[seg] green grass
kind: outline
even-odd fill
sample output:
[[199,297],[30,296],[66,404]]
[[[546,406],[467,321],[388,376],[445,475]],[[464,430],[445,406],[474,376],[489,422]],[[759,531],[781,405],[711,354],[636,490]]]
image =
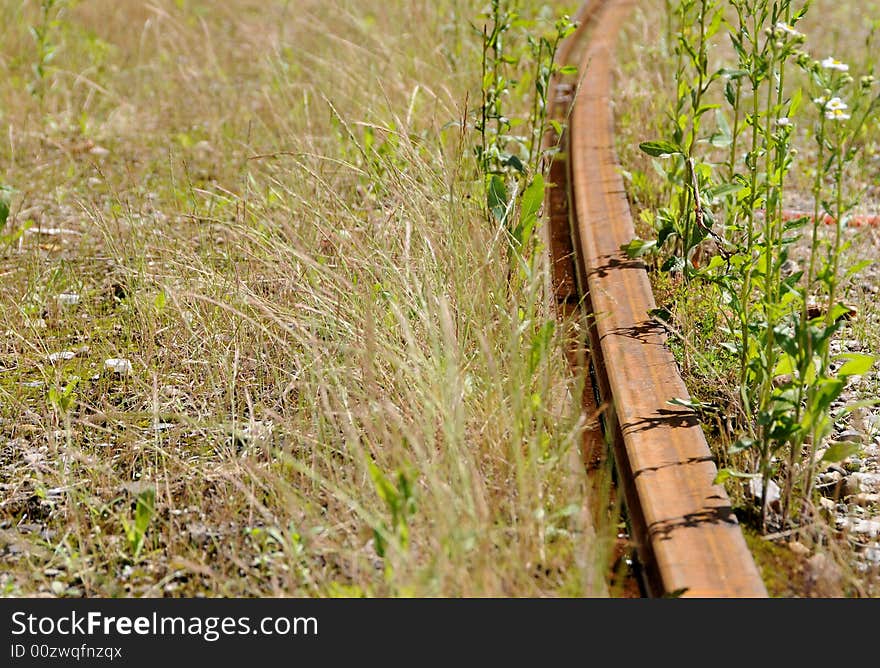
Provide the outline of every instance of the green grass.
[[[663,205],[663,179],[648,156],[639,150],[639,143],[666,137],[670,120],[665,115],[675,93],[675,62],[666,38],[666,25],[657,18],[671,2],[640,3],[627,27],[619,50],[615,105],[617,120],[617,145],[630,197],[637,219]],[[742,434],[745,417],[736,388],[736,371],[719,345],[727,338],[721,330],[725,308],[715,287],[694,279],[687,288],[671,276],[657,271],[651,273],[659,305],[665,309],[672,334],[670,342],[692,395],[712,406],[702,417],[719,463],[747,469],[755,464],[741,454],[728,457],[727,446]],[[806,47],[814,58],[822,59],[832,56],[850,64],[850,72],[856,80],[876,67],[876,40],[880,22],[880,6],[876,3],[834,3],[817,0],[797,29],[806,33]],[[880,122],[875,113],[858,133],[855,144],[861,151],[845,173],[845,197],[859,197],[855,213],[876,213],[880,208],[880,162]],[[870,283],[876,286],[876,265],[873,280],[848,277],[840,283],[837,297],[856,307],[857,315],[843,326],[838,338],[858,340],[866,352],[877,353],[880,316]],[[853,557],[859,546],[849,545],[818,516],[815,524],[797,529],[814,550],[828,555],[841,566],[850,584],[839,592],[850,595],[875,595],[877,578],[852,569]],[[784,207],[812,211],[811,189],[817,174],[817,146],[807,119],[796,119],[792,143],[797,152],[796,168],[786,178]],[[876,230],[844,230],[840,259],[841,272],[876,255]],[[736,60],[723,29],[710,46],[710,71]],[[747,498],[743,481],[728,479],[727,488],[736,503],[745,506],[743,517],[754,517],[754,501]],[[867,375],[853,383],[852,399],[876,400],[877,383]],[[809,265],[810,245],[809,233],[791,249],[795,270]],[[834,244],[834,227],[819,229],[818,240],[824,250]],[[806,75],[793,67],[788,70],[788,82],[809,88]],[[696,252],[697,262],[705,264],[716,251],[711,241]],[[724,162],[725,156],[706,147],[706,160]],[[652,239],[655,232],[643,221],[639,236]],[[828,169],[823,181],[826,194],[835,179]],[[794,585],[795,595],[814,595],[802,584]],[[718,91],[708,102],[725,104]],[[664,258],[647,258],[657,269]],[[776,588],[770,576],[767,586],[777,593]],[[792,532],[781,532],[783,541]]]
[[[549,318],[542,263],[532,280],[508,292],[504,244],[484,217],[481,184],[473,157],[474,133],[460,124],[472,113],[479,86],[479,2],[441,1],[226,2],[103,0],[55,3],[45,41],[54,51],[39,77],[33,66],[41,57],[27,27],[40,21],[39,3],[2,0],[0,182],[14,189],[0,252],[0,490],[0,587],[7,595],[118,596],[600,595],[604,590],[615,522],[593,527],[577,448],[583,424],[578,384],[565,365],[562,334],[535,348]],[[104,367],[109,357],[130,360],[132,372],[120,375]],[[49,362],[51,352],[75,352],[73,359]],[[60,293],[78,293],[77,304],[59,303]]]

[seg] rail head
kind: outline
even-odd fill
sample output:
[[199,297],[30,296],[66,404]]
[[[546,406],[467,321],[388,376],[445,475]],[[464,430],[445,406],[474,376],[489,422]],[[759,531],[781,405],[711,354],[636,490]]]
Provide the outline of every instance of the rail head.
[[[606,431],[612,436],[614,454],[649,594],[712,597],[765,597],[767,593],[723,487],[714,483],[717,470],[700,424],[692,412],[668,402],[689,395],[666,343],[665,333],[648,314],[656,306],[644,263],[628,258],[620,248],[636,235],[614,147],[614,120],[611,104],[613,54],[618,34],[635,4],[633,0],[596,0],[583,7],[578,16],[585,21],[562,50],[563,64],[578,64],[579,79],[555,82],[557,94],[550,111],[560,120],[567,120],[567,132],[559,160],[566,160],[565,170],[556,166],[551,173],[565,179],[568,197],[548,196],[552,229],[568,223],[567,230],[551,229],[549,235],[557,301],[570,303],[577,298],[589,312],[591,356],[602,400],[609,408],[604,417]],[[553,207],[565,200],[566,216],[554,215]]]

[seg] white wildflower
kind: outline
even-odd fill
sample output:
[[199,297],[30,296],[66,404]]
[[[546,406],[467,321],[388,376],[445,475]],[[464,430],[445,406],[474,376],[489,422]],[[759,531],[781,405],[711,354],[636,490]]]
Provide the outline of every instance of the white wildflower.
[[792,122],[790,118],[786,117],[780,117],[777,121],[777,125],[781,127],[788,127],[792,126]]
[[829,100],[825,106],[826,110],[836,111],[840,110],[841,111],[847,109],[848,105],[839,97],[834,97]]
[[803,33],[797,30],[791,25],[788,23],[780,21],[781,22],[777,22],[775,26],[776,30],[780,31],[790,36],[795,37],[802,37],[805,35]]
[[831,69],[838,70],[844,72],[849,71],[849,66],[843,62],[839,61],[833,57],[829,56],[829,57],[822,61],[821,62],[821,66],[826,69]]
[[836,121],[843,121],[848,120],[852,117],[840,109],[830,109],[825,112],[826,119]]
[[131,373],[133,367],[129,360],[120,358],[112,358],[105,360],[104,367],[114,373],[121,375],[126,375]]

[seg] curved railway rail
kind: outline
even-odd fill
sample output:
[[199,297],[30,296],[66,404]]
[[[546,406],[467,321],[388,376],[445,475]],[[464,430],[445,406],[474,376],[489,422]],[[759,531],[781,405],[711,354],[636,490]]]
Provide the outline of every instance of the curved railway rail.
[[636,236],[614,149],[611,100],[613,49],[634,0],[595,0],[584,4],[578,15],[579,27],[560,50],[560,63],[577,65],[579,77],[561,77],[555,81],[549,113],[566,128],[563,138],[549,132],[546,143],[561,148],[551,165],[549,190],[545,206],[549,214],[548,241],[553,269],[553,290],[560,315],[578,315],[588,330],[590,367],[586,394],[596,399],[589,412],[600,417],[587,430],[583,445],[585,461],[594,460],[610,441],[643,576],[643,587],[648,596],[679,595],[701,597],[766,597],[766,591],[723,488],[713,483],[717,470],[696,415],[668,401],[689,396],[665,340],[665,334],[647,313],[656,306],[643,262],[627,258],[619,247]]

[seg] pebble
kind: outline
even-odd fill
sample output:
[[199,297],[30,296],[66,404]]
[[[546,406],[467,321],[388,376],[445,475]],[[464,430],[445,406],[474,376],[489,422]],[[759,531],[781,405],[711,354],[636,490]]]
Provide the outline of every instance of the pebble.
[[855,474],[848,476],[844,479],[842,487],[843,495],[846,497],[854,496],[860,492],[861,488],[858,478],[854,477]]
[[218,537],[218,532],[210,528],[202,522],[194,522],[188,524],[186,528],[190,539],[194,544],[202,546],[206,545],[213,539]]
[[847,476],[847,471],[837,463],[831,463],[827,468],[828,471],[837,471],[842,476]]
[[858,472],[853,472],[847,476],[844,482],[844,493],[849,496],[863,492],[870,492],[868,493],[880,492],[880,473]]
[[871,536],[872,538],[880,534],[880,519],[870,519],[846,517],[840,519],[838,523],[841,528],[846,530],[853,534],[866,534]]
[[853,495],[849,500],[853,503],[865,507],[871,506],[880,503],[880,493],[860,493]]
[[860,443],[865,440],[865,434],[853,429],[848,429],[838,434],[836,440],[839,442],[845,442]]
[[[772,480],[769,480],[767,488],[767,503],[769,507],[775,510],[780,510],[781,490],[779,485]],[[762,498],[763,486],[762,478],[760,476],[750,479],[749,486],[752,497],[759,500]]]
[[786,259],[780,267],[780,272],[783,277],[787,277],[791,275],[800,270],[798,263],[791,259]]
[[842,483],[844,476],[838,471],[829,471],[817,475],[817,489],[825,496],[833,498],[840,498]]
[[810,554],[810,550],[808,548],[798,541],[790,541],[788,544],[789,549],[795,554],[799,556],[805,557]]
[[877,417],[866,407],[860,407],[853,410],[851,414],[851,420],[854,427],[864,433],[872,431],[874,421]]
[[59,361],[67,361],[73,359],[76,355],[76,353],[72,351],[61,351],[57,352],[49,353],[48,358],[50,362],[55,363]]
[[863,350],[863,344],[859,341],[855,339],[849,339],[844,342],[844,347],[848,350],[857,352]]
[[117,375],[126,375],[131,373],[133,367],[129,360],[120,358],[109,358],[104,363],[104,367]]

